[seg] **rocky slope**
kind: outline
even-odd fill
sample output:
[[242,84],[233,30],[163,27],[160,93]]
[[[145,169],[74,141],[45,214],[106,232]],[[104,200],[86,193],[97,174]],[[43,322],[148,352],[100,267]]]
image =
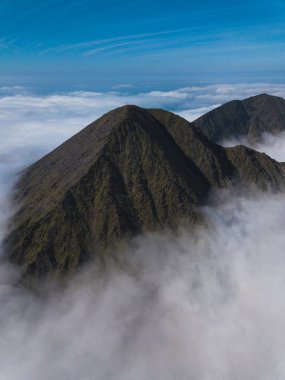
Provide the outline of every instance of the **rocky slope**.
[[24,172],[18,184],[17,193],[17,201],[21,207],[11,222],[10,232],[5,243],[11,259],[22,267],[24,275],[38,276],[49,273],[61,274],[75,271],[79,264],[93,257],[103,264],[111,252],[107,249],[120,241],[141,232],[157,229],[167,225],[174,226],[182,217],[195,224],[199,219],[198,206],[204,203],[210,189],[231,186],[238,181],[264,189],[270,187],[277,190],[284,187],[284,172],[281,165],[266,155],[241,146],[226,149],[210,141],[193,125],[180,117],[163,110],[147,110],[134,106],[125,106],[108,113],[31,166]]
[[194,121],[194,123],[211,141],[218,142],[224,139],[236,138],[242,136],[246,136],[253,141],[259,140],[264,132],[277,133],[285,130],[285,100],[282,98],[265,94],[261,94],[244,100],[235,100],[225,104],[211,111]]

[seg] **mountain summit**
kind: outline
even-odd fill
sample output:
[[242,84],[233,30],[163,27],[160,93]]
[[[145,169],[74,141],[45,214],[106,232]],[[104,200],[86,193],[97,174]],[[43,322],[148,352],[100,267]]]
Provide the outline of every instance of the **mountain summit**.
[[237,100],[231,101],[213,110],[202,116],[193,122],[211,141],[217,142],[226,139],[236,138],[241,136],[245,136],[254,141],[259,140],[264,132],[277,133],[285,130],[285,100],[282,98],[266,94],[262,94],[243,100]]
[[23,174],[18,184],[17,197],[20,208],[11,222],[11,230],[6,240],[6,244],[12,260],[22,266],[24,275],[40,275],[50,273],[64,273],[74,271],[78,265],[91,257],[103,262],[106,258],[106,250],[119,241],[135,235],[140,232],[153,230],[166,226],[175,226],[182,217],[195,224],[199,219],[198,206],[204,203],[210,189],[231,186],[237,181],[263,189],[269,188],[278,189],[284,187],[284,172],[281,165],[266,155],[241,146],[230,148],[224,148],[213,143],[189,122],[169,112],[158,109],[148,110],[133,106],[124,106],[106,114],[28,168]]

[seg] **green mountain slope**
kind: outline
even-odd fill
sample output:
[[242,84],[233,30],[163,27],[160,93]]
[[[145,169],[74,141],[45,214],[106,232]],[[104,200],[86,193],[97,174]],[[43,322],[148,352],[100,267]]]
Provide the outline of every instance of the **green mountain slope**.
[[31,166],[24,172],[18,184],[17,198],[20,208],[11,222],[10,232],[5,243],[11,259],[22,267],[24,275],[38,276],[49,273],[63,274],[75,271],[79,264],[93,257],[104,263],[110,253],[108,249],[121,240],[126,239],[140,232],[158,229],[166,225],[175,226],[182,217],[193,223],[200,219],[199,205],[203,205],[211,189],[234,185],[238,181],[264,189],[270,187],[277,190],[284,186],[284,172],[281,165],[266,155],[241,146],[226,149],[209,141],[195,126],[183,119],[169,112],[161,110],[147,110],[134,106],[125,106],[108,113]]
[[285,130],[285,100],[282,98],[265,94],[261,94],[244,100],[235,100],[225,104],[213,110],[202,116],[193,122],[211,141],[217,142],[226,139],[236,138],[242,136],[246,136],[253,141],[261,138],[263,132],[277,133]]

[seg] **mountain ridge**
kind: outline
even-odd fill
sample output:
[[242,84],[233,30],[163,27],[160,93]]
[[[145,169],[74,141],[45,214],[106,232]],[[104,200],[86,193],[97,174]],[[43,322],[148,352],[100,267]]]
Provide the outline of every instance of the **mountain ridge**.
[[75,271],[80,264],[92,257],[104,262],[106,249],[122,240],[141,232],[159,229],[165,226],[175,226],[183,217],[195,225],[200,219],[199,206],[204,204],[211,189],[234,186],[237,181],[241,181],[247,186],[254,186],[261,189],[272,188],[276,190],[283,188],[285,182],[283,167],[266,155],[244,147],[224,148],[208,140],[195,126],[178,116],[163,110],[147,110],[136,106],[128,105],[111,111],[92,123],[54,150],[26,169],[19,181],[17,191],[17,200],[21,207],[11,221],[11,228],[5,243],[13,262],[21,266],[24,275],[40,276],[49,273],[65,274]]
[[234,139],[242,136],[246,136],[254,142],[260,140],[264,132],[276,134],[285,130],[285,100],[280,97],[264,94],[253,96],[243,100],[234,100],[220,106],[196,119],[193,123],[199,129],[213,142],[218,142],[227,139]]

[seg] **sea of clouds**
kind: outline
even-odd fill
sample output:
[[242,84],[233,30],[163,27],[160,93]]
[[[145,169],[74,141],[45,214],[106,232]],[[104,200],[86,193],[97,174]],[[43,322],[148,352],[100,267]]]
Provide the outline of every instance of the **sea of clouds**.
[[[283,380],[285,376],[285,233],[285,198],[283,194],[231,194],[226,190],[213,195],[204,209],[209,221],[208,226],[200,229],[193,234],[185,226],[175,233],[169,231],[137,237],[126,253],[126,260],[132,270],[127,272],[110,269],[110,273],[102,278],[92,265],[83,268],[67,287],[50,286],[37,294],[17,286],[18,271],[4,261],[0,266],[0,379],[9,380],[90,380],[144,380],[148,379],[215,380]],[[125,93],[77,93],[37,96],[24,89],[3,89],[0,98],[0,240],[4,237],[8,219],[14,211],[10,199],[13,186],[21,170],[108,110],[126,104],[137,104],[144,107],[162,107],[176,112],[191,120],[225,101],[266,92],[285,97],[285,86],[256,84],[252,85],[211,85],[165,92],[153,91],[146,94],[129,95]],[[266,136],[259,148],[285,162],[285,135]]]

